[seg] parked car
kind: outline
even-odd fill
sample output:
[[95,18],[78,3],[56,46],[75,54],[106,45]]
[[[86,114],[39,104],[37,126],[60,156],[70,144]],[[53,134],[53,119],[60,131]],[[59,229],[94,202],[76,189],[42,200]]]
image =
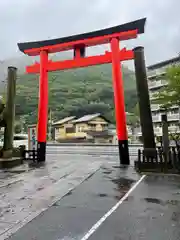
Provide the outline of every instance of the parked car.
[[[27,150],[28,148],[28,134],[15,134],[14,136],[13,145],[14,147],[18,147],[22,145],[25,145]],[[3,138],[1,138],[0,141],[0,146],[3,146]]]

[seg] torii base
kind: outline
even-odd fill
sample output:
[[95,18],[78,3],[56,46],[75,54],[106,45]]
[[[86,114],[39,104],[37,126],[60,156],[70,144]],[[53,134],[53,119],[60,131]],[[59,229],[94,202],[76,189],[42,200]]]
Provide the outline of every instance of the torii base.
[[120,163],[120,164],[125,165],[129,165],[130,163],[129,153],[128,140],[118,140],[119,153]]
[[46,142],[38,142],[37,149],[37,162],[45,162],[46,158]]

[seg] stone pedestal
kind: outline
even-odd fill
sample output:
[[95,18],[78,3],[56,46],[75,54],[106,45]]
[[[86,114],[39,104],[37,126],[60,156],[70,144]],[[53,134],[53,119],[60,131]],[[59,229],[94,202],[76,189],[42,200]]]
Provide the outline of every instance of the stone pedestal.
[[23,162],[22,158],[2,158],[4,159],[0,158],[0,169],[7,168],[11,168],[19,165],[23,163]]

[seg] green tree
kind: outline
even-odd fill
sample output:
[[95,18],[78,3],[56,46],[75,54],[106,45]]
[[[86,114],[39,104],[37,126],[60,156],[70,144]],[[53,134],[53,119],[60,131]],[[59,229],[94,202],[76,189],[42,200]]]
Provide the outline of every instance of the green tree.
[[180,142],[179,144],[180,140],[180,134],[176,132],[174,133],[170,133],[169,136],[169,140],[173,141],[175,144],[177,149],[180,149]]
[[[175,105],[179,107],[180,109],[180,66],[177,66],[175,65],[168,68],[167,69],[165,73],[164,79],[167,81],[167,85],[166,85],[162,88],[160,90],[157,94],[154,94],[155,100],[154,98],[153,103],[156,103],[161,105],[161,109],[165,111],[169,109],[168,108]],[[169,139],[175,142],[177,148],[179,148],[180,134],[177,132],[173,133],[169,133]]]
[[[110,63],[106,65],[94,66],[92,67],[68,70],[69,71],[51,72],[50,71],[48,79],[49,89],[49,102],[48,104],[53,113],[53,119],[57,120],[67,116],[74,115],[79,117],[85,114],[98,112],[104,115],[113,122],[115,121],[114,114],[114,97],[112,79],[112,67]],[[16,101],[16,107],[15,112],[17,121],[19,116],[24,116],[26,124],[33,124],[37,122],[38,96],[39,83],[38,79],[38,75],[23,74],[19,71],[20,75],[18,75]],[[137,102],[136,85],[134,74],[132,71],[127,68],[123,67],[123,74],[125,98],[126,111],[131,112]]]

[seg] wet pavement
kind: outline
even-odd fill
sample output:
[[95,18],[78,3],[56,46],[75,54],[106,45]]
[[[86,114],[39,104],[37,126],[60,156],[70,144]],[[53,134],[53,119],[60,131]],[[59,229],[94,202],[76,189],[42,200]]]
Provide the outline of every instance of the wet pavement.
[[131,166],[129,169],[124,169],[117,168],[117,165],[104,163],[100,169],[76,188],[63,197],[60,201],[58,201],[46,211],[24,227],[10,238],[9,239],[17,240],[26,239],[28,240],[33,239],[81,239],[93,224],[97,221],[120,199],[139,178]]
[[10,171],[1,171],[0,174],[0,239],[4,239],[16,231],[35,217],[45,210],[55,202],[60,199],[71,190],[80,184],[98,170],[102,163],[102,159],[98,157],[82,157],[70,155],[62,156],[64,155],[48,155],[46,165],[38,168],[31,167],[29,168],[26,163],[24,166],[15,168]]
[[141,239],[146,240],[176,240],[180,239],[180,177],[172,177],[151,176],[147,176],[139,185],[133,193],[123,203],[97,230],[89,239],[92,240],[98,239],[99,240],[103,239],[104,240],[115,239],[130,240],[128,239],[139,240]]
[[[102,165],[100,169],[71,191],[66,194],[63,198],[55,203],[48,209],[26,225],[9,238],[9,240],[28,240],[33,239],[42,240],[73,240],[71,239],[82,240],[90,239],[117,240],[143,239],[152,240],[178,240],[180,235],[180,177],[176,176],[157,176],[159,175],[146,176],[132,192],[121,203],[118,208],[114,211],[103,221],[98,225],[97,222],[125,196],[132,187],[142,177],[136,173],[132,167],[126,168],[119,168],[116,164],[109,162]],[[91,235],[87,237],[87,233],[91,230],[96,223],[95,231]]]
[[[128,168],[119,167],[119,161],[118,156],[113,155],[98,155],[85,152],[85,154],[60,154],[58,149],[52,153],[48,152],[47,159],[47,164],[38,168],[30,167],[26,165],[16,168],[11,171],[0,171],[0,239],[17,240],[47,240],[70,240],[74,239],[79,240],[96,239],[111,240],[109,239],[126,240],[133,239],[174,240],[179,239],[180,233],[180,176],[159,176],[157,175],[147,176],[140,182],[142,177],[135,172],[132,166]],[[133,156],[130,161],[133,165]],[[108,217],[104,218],[109,212]]]

